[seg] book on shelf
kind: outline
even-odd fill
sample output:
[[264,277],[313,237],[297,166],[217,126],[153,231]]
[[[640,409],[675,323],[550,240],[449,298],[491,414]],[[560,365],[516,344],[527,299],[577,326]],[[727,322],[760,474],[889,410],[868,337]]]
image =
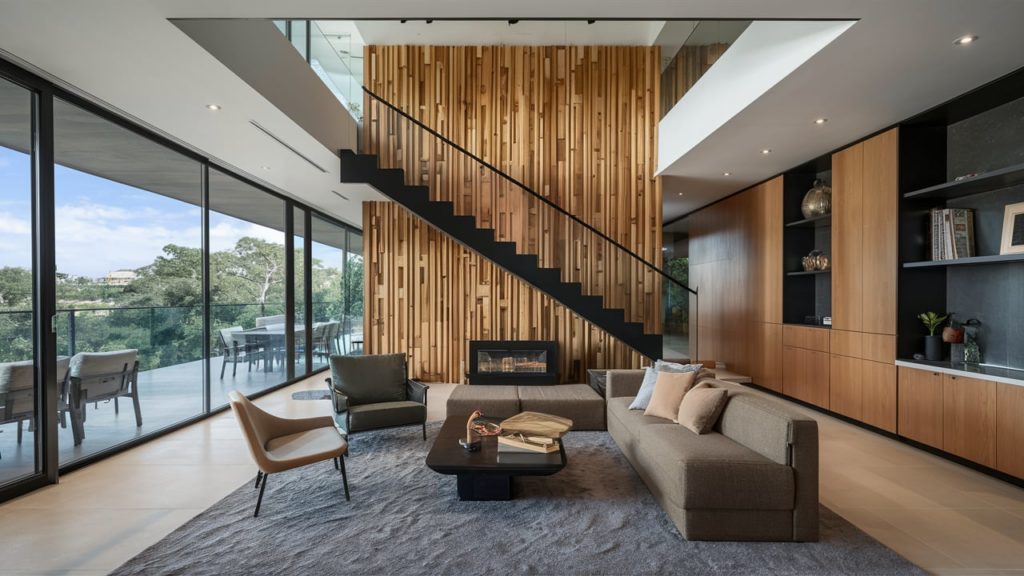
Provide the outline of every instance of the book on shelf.
[[520,434],[503,434],[498,436],[497,443],[499,452],[520,453],[547,454],[558,452],[560,445],[557,439],[532,436],[527,436]]
[[930,225],[931,259],[936,261],[957,259],[975,256],[974,223],[973,209],[965,208],[946,208],[944,209],[931,209],[930,214]]

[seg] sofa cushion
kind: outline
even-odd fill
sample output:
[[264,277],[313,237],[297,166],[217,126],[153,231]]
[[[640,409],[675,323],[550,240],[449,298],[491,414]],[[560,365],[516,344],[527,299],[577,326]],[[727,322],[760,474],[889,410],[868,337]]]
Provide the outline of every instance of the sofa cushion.
[[698,435],[710,432],[717,421],[727,401],[727,390],[713,387],[705,382],[695,386],[685,394],[678,408],[677,422]]
[[475,410],[480,410],[484,415],[499,418],[506,418],[517,414],[521,411],[517,387],[512,385],[461,385],[455,387],[448,399],[446,407],[448,416],[459,415],[467,416]]
[[675,505],[687,509],[793,510],[795,486],[792,469],[776,463],[716,432],[698,435],[681,426],[666,425],[647,427],[641,430],[642,437],[637,437],[638,457],[662,491]]
[[702,368],[702,364],[695,364],[685,365],[657,360],[653,366],[645,369],[644,377],[640,389],[636,394],[635,398],[630,406],[630,409],[639,410],[646,410],[650,402],[656,383],[658,373],[663,372],[699,372]]
[[693,387],[696,375],[694,372],[681,373],[665,372],[659,372],[657,382],[650,402],[644,413],[645,415],[661,417],[672,421],[676,420],[680,404],[687,391]]
[[426,406],[420,403],[411,401],[398,401],[396,402],[384,402],[365,405],[350,406],[348,412],[349,432],[355,432],[373,429],[422,423],[426,422]]
[[571,419],[573,423],[572,430],[605,430],[605,414],[604,399],[587,384],[565,384],[549,386],[518,386],[520,410],[545,413]]
[[407,379],[406,368],[406,358],[404,353],[393,354],[358,356],[330,356],[330,365],[333,387],[348,397],[348,406],[386,402],[394,402],[407,400],[406,383]]

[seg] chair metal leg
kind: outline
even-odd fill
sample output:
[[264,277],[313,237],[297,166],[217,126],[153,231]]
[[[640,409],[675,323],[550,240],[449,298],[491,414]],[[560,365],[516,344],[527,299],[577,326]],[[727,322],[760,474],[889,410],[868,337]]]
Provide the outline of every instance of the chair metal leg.
[[332,459],[333,464],[336,470],[340,470],[340,467],[338,462],[338,458],[337,457]]
[[222,378],[223,380],[227,362],[228,360],[226,355],[222,357],[222,368],[220,376],[221,380]]
[[254,489],[259,487],[260,486],[263,474],[262,471],[258,471],[255,484]]
[[262,478],[262,482],[260,486],[260,490],[256,507],[254,512],[253,517],[258,517],[262,500],[269,475],[270,474],[264,474]]
[[17,443],[20,445],[22,442],[23,428],[22,421],[19,420],[17,424]]
[[115,415],[118,414],[119,414],[119,407],[118,398],[115,397],[114,399],[115,405]]
[[343,480],[345,493],[346,501],[350,501],[349,488],[347,479],[347,475],[343,457],[340,457],[337,459],[340,464],[340,469]]
[[137,384],[133,390],[132,397],[133,401],[137,427],[141,427],[142,425],[141,411],[139,399],[138,395]]

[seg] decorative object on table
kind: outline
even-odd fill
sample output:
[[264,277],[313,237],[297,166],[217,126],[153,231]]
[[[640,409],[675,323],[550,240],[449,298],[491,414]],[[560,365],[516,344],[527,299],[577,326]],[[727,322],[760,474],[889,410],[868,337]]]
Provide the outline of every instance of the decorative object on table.
[[478,410],[472,413],[469,417],[466,424],[466,436],[459,439],[459,443],[466,451],[473,452],[479,451],[481,446],[481,441],[480,437],[474,435],[474,429],[475,421],[483,414]]
[[925,356],[928,361],[937,361],[942,360],[942,337],[934,332],[947,320],[948,315],[940,315],[934,312],[930,311],[918,315],[918,317],[929,331],[929,335],[925,337]]
[[964,324],[965,337],[963,361],[968,364],[979,364],[982,358],[980,348],[977,339],[981,324],[980,320],[974,319],[969,319]]
[[559,439],[572,428],[573,421],[567,418],[543,413],[526,411],[506,419],[500,423],[503,431],[514,434]]
[[962,361],[964,357],[964,330],[962,325],[959,321],[955,319],[953,313],[949,313],[949,325],[943,328],[942,335],[943,342],[950,344],[950,359],[954,361]]
[[1024,202],[1007,205],[1004,209],[1004,218],[1002,230],[1002,238],[1000,250],[1000,254],[1013,254],[1024,253]]
[[495,436],[499,435],[502,431],[501,425],[496,423],[480,417],[479,417],[472,421],[472,429],[476,436],[482,437]]
[[832,324],[832,318],[831,316],[827,316],[822,319],[822,325],[829,326],[833,325]]
[[831,213],[831,202],[832,190],[830,186],[822,180],[815,179],[812,188],[806,193],[801,204],[801,210],[806,220]]
[[975,256],[974,225],[974,210],[967,208],[947,208],[945,209],[931,209],[930,214],[931,223],[930,230],[930,236],[932,252],[931,259],[935,261],[942,260],[949,260]]

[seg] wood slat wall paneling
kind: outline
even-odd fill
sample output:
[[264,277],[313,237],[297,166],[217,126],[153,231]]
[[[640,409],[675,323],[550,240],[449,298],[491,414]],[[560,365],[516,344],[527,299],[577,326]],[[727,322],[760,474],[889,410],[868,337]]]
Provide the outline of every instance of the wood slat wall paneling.
[[640,355],[542,293],[445,236],[395,202],[365,202],[364,207],[364,249],[366,282],[366,352],[373,354],[403,352],[409,354],[410,376],[429,381],[462,382],[468,363],[468,340],[557,340],[560,346],[560,371],[562,382],[585,382],[587,368],[641,367],[644,360]]
[[[660,78],[660,50],[656,47],[528,47],[368,46],[365,50],[364,82],[367,88],[656,265],[661,266],[661,183],[655,176]],[[518,252],[538,255],[540,266],[561,268],[563,281],[582,282],[585,293],[604,297],[605,306],[625,309],[627,321],[643,322],[646,333],[661,333],[661,277],[508,181],[487,170],[367,97],[364,101],[364,152],[380,154],[380,166],[404,168],[407,184],[429,185],[431,199],[451,201],[457,214],[474,215],[478,226],[495,228],[495,239],[516,242]],[[444,275],[409,280],[454,282],[453,294],[492,298],[500,285],[506,311],[489,299],[459,310],[483,332],[501,332],[514,315],[517,326],[540,328],[541,320],[557,317],[563,359],[582,351],[581,343],[594,341],[576,318],[538,293],[525,300],[512,277],[475,264],[474,275],[447,270]],[[399,225],[396,212],[373,208],[378,251],[400,243],[409,251],[382,257],[380,270],[390,274],[433,259],[448,268],[476,257],[439,237],[422,242],[399,236],[413,234],[407,223],[400,233],[386,230]],[[433,311],[417,302],[385,301],[419,289],[382,278],[369,292],[366,319],[367,351],[373,353],[400,349],[373,322],[394,314],[411,315],[408,326],[449,310]],[[452,364],[464,358],[446,334],[451,326],[434,326],[429,333],[416,328],[414,338],[399,340],[435,356],[419,374],[434,380],[461,381],[462,369]],[[602,351],[599,355],[608,367],[612,358],[631,358],[630,354]],[[575,359],[579,367],[592,367],[597,360],[590,354]],[[464,342],[472,337],[458,330],[453,333]],[[542,303],[562,310],[553,317]],[[449,295],[448,286],[434,286],[439,294]],[[528,301],[532,317],[521,307]]]

